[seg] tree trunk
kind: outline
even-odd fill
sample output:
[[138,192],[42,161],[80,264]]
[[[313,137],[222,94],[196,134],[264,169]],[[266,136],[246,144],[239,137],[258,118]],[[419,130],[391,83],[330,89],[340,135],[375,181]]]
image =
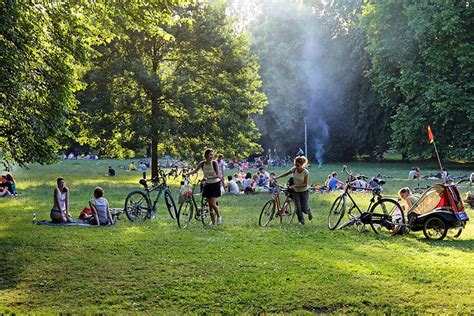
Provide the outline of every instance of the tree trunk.
[[159,103],[156,97],[152,97],[152,101],[151,130],[151,163],[152,177],[158,177],[158,151],[157,153],[158,147],[158,127],[157,120],[159,113]]
[[[157,120],[159,118],[160,110],[160,103],[158,100],[158,95],[161,95],[161,91],[160,86],[157,86],[157,91],[151,94],[152,115],[151,116],[151,159],[152,173],[152,177],[158,177],[158,132],[159,132]],[[153,41],[152,51],[151,52],[153,56],[152,65],[152,71],[156,76],[157,72],[159,63],[158,56],[159,50],[157,47],[157,38],[154,36]]]

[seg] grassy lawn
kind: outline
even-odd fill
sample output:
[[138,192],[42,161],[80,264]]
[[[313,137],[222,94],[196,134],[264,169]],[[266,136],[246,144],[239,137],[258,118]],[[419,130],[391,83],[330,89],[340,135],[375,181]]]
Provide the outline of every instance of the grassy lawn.
[[[458,313],[472,314],[474,310],[474,226],[471,222],[458,240],[448,238],[441,242],[426,242],[421,233],[393,237],[376,235],[370,231],[359,233],[353,228],[330,232],[326,226],[327,212],[336,194],[313,194],[310,203],[316,218],[305,226],[293,225],[284,227],[276,222],[270,227],[258,228],[258,216],[261,208],[270,195],[224,197],[220,200],[224,225],[217,227],[205,227],[194,221],[188,229],[180,230],[167,214],[162,202],[157,220],[138,224],[131,223],[123,216],[117,227],[54,227],[31,225],[32,215],[35,210],[39,219],[48,219],[55,179],[62,175],[71,189],[71,208],[75,217],[86,206],[95,186],[102,186],[112,207],[122,207],[128,191],[138,188],[139,173],[117,170],[117,178],[104,177],[108,165],[124,165],[123,161],[66,161],[54,166],[32,166],[30,170],[14,170],[21,197],[0,199],[0,313],[55,313],[59,312],[92,313],[138,312],[157,313],[318,313],[322,312],[433,313]],[[417,184],[406,179],[410,165],[357,163],[349,166],[371,177],[378,172],[396,177],[387,181],[386,194],[394,196],[400,187]],[[311,168],[311,181],[321,183],[332,170],[340,170],[342,166],[334,164]],[[464,165],[458,168],[448,167],[451,174],[468,174],[473,166]],[[355,198],[363,204],[368,202],[369,195],[358,194]],[[423,165],[422,170],[436,171],[436,165]],[[467,214],[474,219],[474,212],[469,209]],[[423,186],[434,182],[425,181]]]

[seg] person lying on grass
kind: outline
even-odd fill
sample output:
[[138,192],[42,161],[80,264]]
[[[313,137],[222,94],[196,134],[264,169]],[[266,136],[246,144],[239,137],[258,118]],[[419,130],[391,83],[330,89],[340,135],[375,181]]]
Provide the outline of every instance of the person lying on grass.
[[57,186],[53,192],[53,206],[51,210],[50,216],[53,222],[58,222],[63,223],[68,222],[72,222],[72,217],[70,213],[69,206],[69,189],[65,186],[65,182],[64,178],[60,177],[57,180]]
[[114,223],[110,209],[108,201],[104,197],[104,190],[100,187],[96,187],[94,191],[94,198],[89,201],[90,208],[92,211],[92,216],[90,220],[90,224],[100,226],[113,225]]

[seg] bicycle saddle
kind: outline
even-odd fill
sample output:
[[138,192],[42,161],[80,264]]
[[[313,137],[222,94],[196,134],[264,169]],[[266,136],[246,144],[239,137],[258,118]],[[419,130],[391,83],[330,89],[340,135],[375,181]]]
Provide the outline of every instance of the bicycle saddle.
[[379,182],[378,182],[381,187],[383,185],[387,182],[385,180],[379,180]]

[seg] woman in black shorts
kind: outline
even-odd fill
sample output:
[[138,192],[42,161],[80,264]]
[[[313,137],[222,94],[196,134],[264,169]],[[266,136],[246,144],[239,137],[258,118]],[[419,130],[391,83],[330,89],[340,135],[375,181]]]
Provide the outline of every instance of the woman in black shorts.
[[204,176],[205,185],[203,190],[202,195],[208,199],[210,208],[210,212],[211,220],[213,225],[217,224],[221,224],[222,220],[218,209],[217,202],[217,198],[221,196],[221,181],[222,175],[220,174],[217,162],[213,160],[214,156],[214,153],[212,149],[207,149],[204,153],[204,160],[200,162],[195,169],[186,175],[191,175],[196,173],[202,169]]

